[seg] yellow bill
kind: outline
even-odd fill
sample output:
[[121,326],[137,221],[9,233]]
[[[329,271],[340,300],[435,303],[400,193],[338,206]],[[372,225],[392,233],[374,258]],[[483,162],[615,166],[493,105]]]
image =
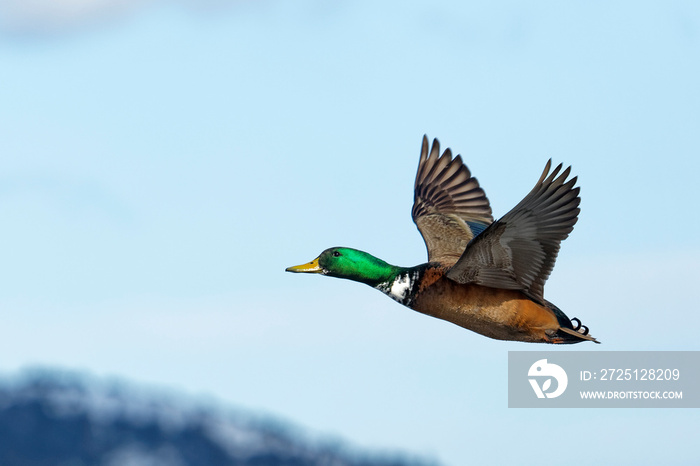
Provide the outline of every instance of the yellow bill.
[[289,272],[300,273],[323,273],[323,269],[319,266],[318,257],[312,261],[308,263],[300,265],[289,267],[284,270]]

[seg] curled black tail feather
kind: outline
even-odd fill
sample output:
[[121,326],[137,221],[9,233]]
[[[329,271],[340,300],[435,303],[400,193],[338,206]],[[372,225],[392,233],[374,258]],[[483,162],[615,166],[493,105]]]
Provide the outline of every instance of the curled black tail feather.
[[593,337],[589,335],[589,328],[581,323],[579,319],[575,317],[569,320],[569,319],[560,309],[547,300],[545,303],[555,314],[559,323],[560,327],[556,334],[556,337],[561,338],[563,343],[578,343],[584,341],[592,341],[596,343],[601,343]]

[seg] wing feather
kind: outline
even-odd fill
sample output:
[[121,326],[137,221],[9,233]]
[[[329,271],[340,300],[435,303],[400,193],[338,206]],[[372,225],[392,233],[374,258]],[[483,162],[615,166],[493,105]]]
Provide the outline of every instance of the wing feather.
[[435,139],[430,149],[427,136],[423,136],[421,154],[414,187],[414,200],[412,216],[426,244],[429,261],[451,266],[458,260],[471,240],[493,222],[490,204],[476,178],[472,177],[470,171],[464,164],[460,155],[453,157],[449,147],[441,156],[439,141]]
[[460,283],[474,283],[489,287],[521,290],[534,300],[544,304],[543,290],[544,285],[554,266],[561,243],[574,228],[580,208],[579,187],[575,187],[577,177],[567,180],[572,168],[566,168],[563,172],[561,163],[550,174],[551,164],[550,159],[535,186],[525,198],[502,218],[490,225],[468,245],[461,257],[447,274],[449,278]]

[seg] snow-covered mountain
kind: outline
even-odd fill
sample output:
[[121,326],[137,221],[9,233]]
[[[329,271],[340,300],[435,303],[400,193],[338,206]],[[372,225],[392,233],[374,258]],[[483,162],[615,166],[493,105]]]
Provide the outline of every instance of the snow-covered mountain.
[[313,439],[294,426],[240,411],[207,405],[175,396],[141,390],[123,383],[98,381],[84,376],[53,371],[36,371],[0,383],[0,466],[82,466],[93,465],[116,466],[184,466],[192,465],[273,466],[420,466],[435,465],[434,461],[412,457],[406,454],[369,452],[359,450],[339,441]]

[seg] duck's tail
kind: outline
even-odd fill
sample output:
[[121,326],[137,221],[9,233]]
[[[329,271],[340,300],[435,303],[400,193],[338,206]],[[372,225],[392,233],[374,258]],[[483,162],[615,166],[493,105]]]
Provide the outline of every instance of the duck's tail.
[[[579,325],[578,329],[572,328],[560,327],[556,333],[557,337],[561,338],[563,343],[573,344],[574,343],[578,343],[582,341],[591,341],[595,343],[600,344],[600,342],[595,338],[589,335],[588,334],[588,328],[582,325]],[[580,324],[580,321],[575,318],[571,321],[576,321]]]
[[555,334],[555,338],[558,343],[569,344],[579,343],[583,341],[591,341],[598,344],[601,344],[597,339],[589,335],[589,330],[587,326],[583,325],[578,318],[569,319],[563,312],[552,303],[547,301],[546,303],[555,314],[560,325],[560,327]]

